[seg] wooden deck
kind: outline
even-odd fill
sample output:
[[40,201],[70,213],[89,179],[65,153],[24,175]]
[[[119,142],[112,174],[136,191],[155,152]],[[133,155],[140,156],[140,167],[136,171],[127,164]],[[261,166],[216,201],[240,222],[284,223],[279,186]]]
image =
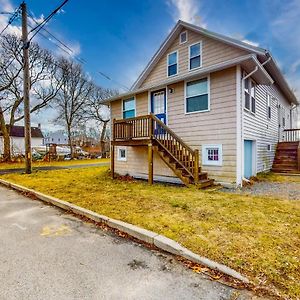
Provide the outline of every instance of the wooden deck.
[[153,152],[156,151],[165,163],[183,183],[187,185],[192,184],[196,184],[201,187],[206,187],[212,184],[214,182],[207,178],[207,174],[202,172],[199,163],[199,150],[190,147],[167,126],[154,115],[151,114],[128,119],[113,120],[112,148],[112,152],[111,156],[112,160],[112,174],[114,177],[114,168],[115,164],[114,159],[114,146],[148,146],[148,165],[149,183],[153,184]]

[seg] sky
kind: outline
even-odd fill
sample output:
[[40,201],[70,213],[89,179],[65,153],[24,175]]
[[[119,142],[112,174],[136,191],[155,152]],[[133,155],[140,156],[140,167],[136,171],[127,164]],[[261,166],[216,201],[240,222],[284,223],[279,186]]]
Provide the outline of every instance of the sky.
[[[207,0],[86,0],[69,0],[60,12],[47,24],[47,29],[72,49],[71,56],[85,61],[83,68],[93,79],[100,86],[120,89],[121,93],[127,87],[131,86],[176,23],[180,19],[206,28],[210,30],[248,42],[270,50],[287,78],[291,87],[296,89],[300,99],[300,0]],[[28,10],[39,20],[46,16],[63,1],[61,0],[27,0]],[[48,129],[55,128],[50,124],[55,115],[54,109],[50,109],[32,117],[33,126],[42,120]],[[44,47],[48,48],[58,55],[66,55],[62,50],[55,46],[52,42],[37,36],[37,41]],[[21,1],[13,0],[0,0],[0,11],[11,11],[19,5]],[[7,16],[0,14],[0,31],[4,27],[7,21]],[[14,32],[19,32],[17,21],[8,29]],[[113,80],[110,80],[100,75],[100,71]]]

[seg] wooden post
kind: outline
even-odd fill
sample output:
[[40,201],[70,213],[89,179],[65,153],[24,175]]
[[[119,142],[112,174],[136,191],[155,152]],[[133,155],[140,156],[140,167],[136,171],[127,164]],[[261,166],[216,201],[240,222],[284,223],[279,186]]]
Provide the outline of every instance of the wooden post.
[[24,121],[25,143],[25,173],[30,174],[32,170],[31,139],[31,133],[30,110],[30,84],[29,61],[29,43],[28,39],[27,16],[27,7],[24,1],[21,5],[22,13],[22,30],[23,52],[23,64],[24,62],[23,71],[23,90],[24,112]]
[[298,171],[300,171],[300,143],[299,141],[297,152],[297,157]]
[[115,176],[115,148],[114,144],[115,138],[115,119],[113,119],[112,125],[112,129],[111,133],[112,131],[111,144],[111,151],[110,155],[111,161],[111,175],[114,180]]
[[194,151],[195,156],[194,171],[194,183],[198,183],[199,179],[199,150],[197,149],[195,150]]
[[148,145],[148,182],[151,186],[153,183],[153,146],[151,141]]

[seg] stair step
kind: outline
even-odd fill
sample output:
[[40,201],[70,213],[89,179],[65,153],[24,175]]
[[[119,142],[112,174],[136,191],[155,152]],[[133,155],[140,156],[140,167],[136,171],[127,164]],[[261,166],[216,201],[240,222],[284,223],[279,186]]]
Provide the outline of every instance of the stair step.
[[196,183],[197,187],[198,187],[202,189],[202,188],[206,188],[212,186],[214,184],[214,180],[212,179],[206,179],[204,180],[199,180],[197,184]]

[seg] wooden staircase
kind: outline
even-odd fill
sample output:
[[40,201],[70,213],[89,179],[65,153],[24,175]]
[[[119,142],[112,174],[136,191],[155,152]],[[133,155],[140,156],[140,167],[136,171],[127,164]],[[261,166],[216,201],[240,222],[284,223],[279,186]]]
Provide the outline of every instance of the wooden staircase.
[[272,170],[273,172],[282,173],[300,173],[300,142],[296,141],[292,141],[294,142],[279,142],[277,145],[275,156],[273,163]]
[[211,186],[214,184],[214,180],[208,178],[208,174],[206,172],[202,172],[199,163],[199,151],[191,148],[168,127],[155,116],[151,115],[153,122],[153,132],[152,137],[153,139],[154,149],[165,163],[182,182],[187,186],[193,184],[200,188],[206,188]]
[[[139,116],[134,118],[118,120],[113,120],[113,135],[112,146],[119,145],[142,146],[140,145],[148,146],[148,153],[149,183],[152,183],[153,179],[153,151],[157,152],[159,156],[164,162],[185,185],[196,185],[200,188],[206,188],[214,184],[214,180],[208,178],[207,172],[202,172],[199,162],[199,150],[191,148],[166,125],[154,115],[150,114],[151,115]],[[112,166],[114,166],[114,157],[112,154]],[[113,170],[111,174],[115,174]]]

